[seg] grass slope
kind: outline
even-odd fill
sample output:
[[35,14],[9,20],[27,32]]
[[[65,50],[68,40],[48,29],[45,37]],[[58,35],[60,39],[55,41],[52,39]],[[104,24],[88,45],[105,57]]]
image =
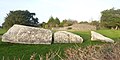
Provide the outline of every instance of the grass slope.
[[108,37],[114,39],[115,41],[120,40],[120,30],[97,30],[97,32],[103,34],[103,35]]
[[[39,59],[38,55],[40,54],[41,55],[45,56],[45,54],[51,51],[53,51],[53,52],[58,50],[59,49],[60,49],[61,55],[62,57],[64,53],[64,50],[71,47],[74,48],[74,46],[78,47],[76,46],[81,47],[79,46],[83,47],[91,45],[102,44],[104,43],[100,42],[91,42],[90,39],[90,31],[84,32],[77,31],[73,31],[71,32],[81,36],[82,38],[83,36],[84,42],[81,44],[59,44],[45,45],[40,45],[42,44],[36,45],[30,45],[16,44],[8,43],[4,43],[0,41],[0,58],[1,60],[3,56],[7,59],[8,58],[12,60],[13,60],[14,57],[19,58],[17,57],[22,58],[23,55],[23,60],[29,60],[31,54],[35,53],[33,52],[37,53],[36,59]],[[116,30],[115,31],[111,30],[100,30],[96,31],[104,35],[113,39],[119,40],[120,38],[120,31]],[[2,30],[0,30],[0,33],[1,35],[6,32]]]

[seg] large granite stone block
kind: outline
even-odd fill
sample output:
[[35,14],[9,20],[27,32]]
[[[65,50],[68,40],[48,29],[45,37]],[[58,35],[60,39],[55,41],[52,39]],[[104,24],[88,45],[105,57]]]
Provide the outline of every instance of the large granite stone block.
[[28,44],[51,44],[52,40],[52,32],[50,30],[41,28],[32,27],[20,25],[15,25],[11,27],[2,37],[2,41],[5,42],[17,43]]

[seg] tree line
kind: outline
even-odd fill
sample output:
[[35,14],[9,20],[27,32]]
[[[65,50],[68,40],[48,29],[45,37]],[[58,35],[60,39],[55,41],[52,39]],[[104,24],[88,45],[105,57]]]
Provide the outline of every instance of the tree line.
[[51,16],[48,21],[46,24],[46,22],[42,22],[40,25],[40,27],[46,28],[50,28],[50,29],[54,27],[63,27],[70,26],[78,22],[75,20],[67,19],[69,20],[66,19],[61,22],[60,22],[59,18],[55,17],[57,18],[54,18]]
[[[62,21],[61,23],[58,17],[54,18],[51,16],[48,21],[49,22],[45,22],[39,23],[38,20],[40,20],[36,17],[34,16],[37,14],[33,13],[32,13],[27,10],[17,10],[15,11],[10,11],[5,18],[5,20],[3,24],[2,23],[2,28],[8,29],[15,24],[17,24],[29,26],[39,27],[46,28],[50,28],[50,29],[54,27],[61,27],[70,26],[77,23],[79,21],[68,19],[62,20]],[[95,21],[95,20],[89,23],[87,21],[83,21],[79,22],[79,23],[80,23],[84,24],[82,23],[94,25],[98,27],[99,26],[101,28],[117,29],[120,29],[120,9],[116,9],[116,10],[113,8],[109,9],[108,9],[101,12],[101,17],[100,21]]]

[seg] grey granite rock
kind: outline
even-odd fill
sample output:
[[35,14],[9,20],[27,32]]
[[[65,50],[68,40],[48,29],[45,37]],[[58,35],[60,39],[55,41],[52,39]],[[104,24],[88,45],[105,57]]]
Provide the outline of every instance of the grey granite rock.
[[96,41],[109,42],[114,43],[114,40],[111,39],[100,34],[96,32],[92,31],[91,32],[91,39],[92,41]]
[[52,40],[52,32],[50,30],[41,28],[31,27],[20,25],[15,25],[11,27],[2,37],[2,41],[5,42],[17,43],[28,44],[51,44]]
[[83,41],[82,37],[81,37],[78,35],[65,31],[57,31],[59,32],[55,32],[54,35],[54,43],[82,43]]

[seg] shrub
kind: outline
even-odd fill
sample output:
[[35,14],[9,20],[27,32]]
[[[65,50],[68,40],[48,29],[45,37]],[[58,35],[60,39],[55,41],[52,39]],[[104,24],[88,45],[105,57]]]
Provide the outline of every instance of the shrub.
[[120,60],[119,56],[120,58],[120,43],[116,43],[114,44],[105,44],[101,45],[89,46],[85,48],[72,49],[72,48],[67,49],[65,52],[66,59],[64,60]]

